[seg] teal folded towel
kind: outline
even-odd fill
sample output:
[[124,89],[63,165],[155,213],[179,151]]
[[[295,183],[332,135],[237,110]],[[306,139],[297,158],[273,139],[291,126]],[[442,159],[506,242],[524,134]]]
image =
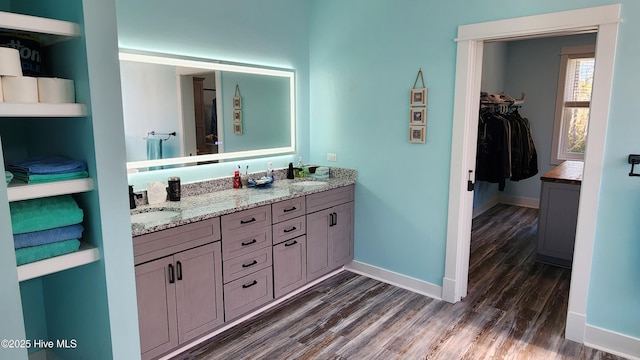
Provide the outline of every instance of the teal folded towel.
[[42,260],[53,257],[77,251],[80,245],[80,241],[76,239],[71,239],[64,241],[42,245],[35,246],[18,249],[15,249],[17,265],[21,265]]
[[18,234],[49,229],[81,223],[83,219],[83,210],[79,208],[72,195],[61,195],[59,196],[41,198],[12,202],[9,204],[11,213],[11,222],[13,230],[13,234]]
[[13,178],[14,176],[11,172],[7,171],[5,171],[5,176],[6,184],[8,185]]
[[46,183],[50,182],[86,178],[88,177],[88,171],[77,171],[75,172],[64,173],[56,174],[35,174],[27,175],[23,173],[16,173],[15,176],[16,179],[32,184]]

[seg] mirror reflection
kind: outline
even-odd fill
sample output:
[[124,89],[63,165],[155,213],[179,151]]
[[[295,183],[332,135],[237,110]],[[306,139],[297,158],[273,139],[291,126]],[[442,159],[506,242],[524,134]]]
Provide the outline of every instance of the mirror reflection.
[[127,161],[127,167],[142,170],[155,170],[171,165],[215,162],[226,159],[291,153],[295,151],[293,72],[224,64],[157,54],[120,52],[120,62]]

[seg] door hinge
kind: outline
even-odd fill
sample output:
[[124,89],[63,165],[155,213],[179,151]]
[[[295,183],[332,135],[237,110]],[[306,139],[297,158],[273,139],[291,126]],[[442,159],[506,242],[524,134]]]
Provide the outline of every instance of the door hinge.
[[468,178],[467,187],[467,191],[474,191],[474,183],[471,179],[471,175],[473,172],[472,170],[468,170]]

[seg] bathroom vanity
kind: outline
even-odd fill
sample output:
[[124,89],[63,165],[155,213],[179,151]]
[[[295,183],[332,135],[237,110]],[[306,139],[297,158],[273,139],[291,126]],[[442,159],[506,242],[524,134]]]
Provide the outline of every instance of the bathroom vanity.
[[132,210],[132,227],[142,358],[151,359],[185,346],[235,320],[272,302],[345,265],[353,259],[353,229],[355,170],[346,176],[313,181],[278,180],[269,188],[228,189],[184,197],[178,202],[169,202],[153,206],[145,205]]

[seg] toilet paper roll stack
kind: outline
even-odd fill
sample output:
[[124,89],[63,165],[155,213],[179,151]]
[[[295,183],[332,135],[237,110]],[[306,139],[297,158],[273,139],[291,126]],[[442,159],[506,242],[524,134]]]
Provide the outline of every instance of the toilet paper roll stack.
[[18,49],[0,47],[0,101],[15,103],[75,103],[75,93],[73,80],[56,78],[36,77],[23,76]]

